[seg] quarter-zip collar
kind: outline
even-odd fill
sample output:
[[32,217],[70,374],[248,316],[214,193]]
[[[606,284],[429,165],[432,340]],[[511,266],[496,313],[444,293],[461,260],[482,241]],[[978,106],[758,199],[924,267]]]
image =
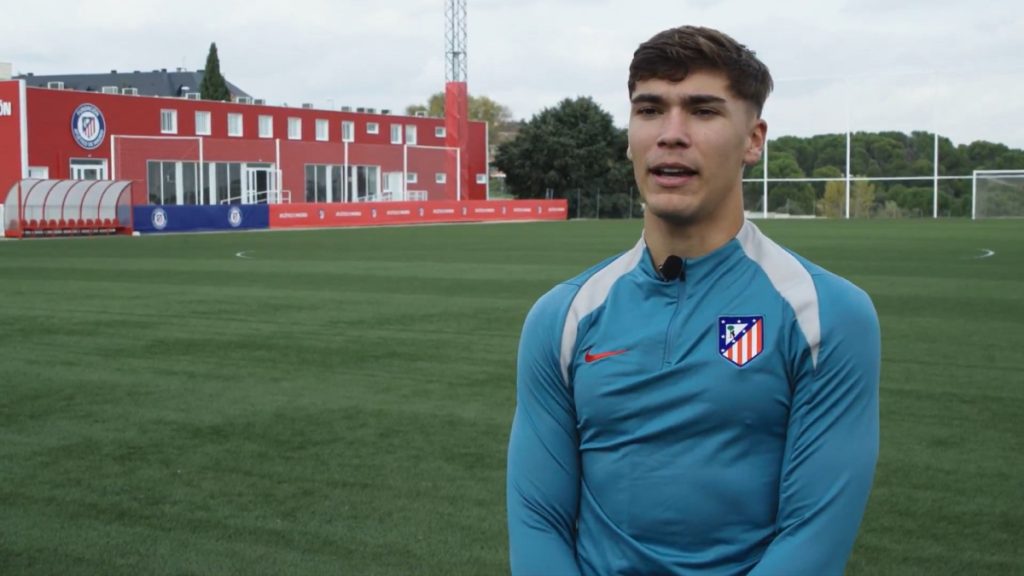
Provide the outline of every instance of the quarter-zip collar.
[[[705,255],[695,258],[683,258],[683,269],[685,276],[682,280],[687,283],[697,282],[711,275],[713,271],[743,254],[742,247],[737,239],[748,227],[757,228],[752,222],[746,219],[738,234],[722,246]],[[642,234],[640,241],[643,247],[644,255],[638,267],[645,278],[661,283],[667,283],[676,282],[681,280],[665,280],[658,271],[658,267],[661,263],[654,263],[645,239]]]

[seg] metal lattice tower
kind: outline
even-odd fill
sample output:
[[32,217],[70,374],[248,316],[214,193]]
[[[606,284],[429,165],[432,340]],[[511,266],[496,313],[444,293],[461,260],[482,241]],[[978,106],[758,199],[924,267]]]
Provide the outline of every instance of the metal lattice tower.
[[467,82],[467,19],[466,0],[446,0],[445,14],[446,18],[446,82]]

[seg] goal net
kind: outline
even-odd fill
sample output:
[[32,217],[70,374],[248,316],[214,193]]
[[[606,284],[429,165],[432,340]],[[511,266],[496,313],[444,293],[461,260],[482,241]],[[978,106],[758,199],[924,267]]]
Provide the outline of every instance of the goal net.
[[972,175],[972,219],[989,218],[1019,218],[1024,217],[1024,169],[1018,170],[975,170]]

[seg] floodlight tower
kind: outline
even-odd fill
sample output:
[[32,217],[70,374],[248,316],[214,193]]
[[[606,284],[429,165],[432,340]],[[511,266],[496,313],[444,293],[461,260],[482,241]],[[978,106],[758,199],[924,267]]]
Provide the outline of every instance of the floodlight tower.
[[446,83],[445,94],[446,146],[454,150],[448,159],[448,173],[455,175],[454,182],[449,181],[445,195],[460,200],[469,199],[469,129],[467,73],[467,37],[466,0],[446,0],[445,10],[446,22]]

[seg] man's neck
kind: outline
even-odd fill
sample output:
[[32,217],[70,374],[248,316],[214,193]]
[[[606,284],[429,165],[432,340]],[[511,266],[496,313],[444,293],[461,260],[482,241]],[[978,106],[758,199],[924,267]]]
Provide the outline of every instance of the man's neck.
[[685,259],[697,258],[716,250],[730,241],[738,234],[744,223],[743,211],[741,210],[734,213],[730,212],[725,218],[709,222],[699,222],[691,224],[682,224],[664,220],[650,213],[645,214],[644,223],[644,238],[655,267],[672,254]]

